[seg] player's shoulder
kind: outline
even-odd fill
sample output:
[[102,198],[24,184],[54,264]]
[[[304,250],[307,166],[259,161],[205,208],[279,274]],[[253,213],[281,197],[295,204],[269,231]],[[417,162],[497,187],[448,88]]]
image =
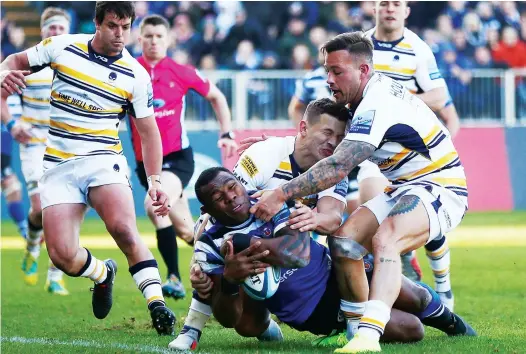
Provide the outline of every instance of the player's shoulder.
[[41,42],[43,47],[64,48],[72,44],[78,44],[81,46],[85,46],[87,51],[87,45],[89,40],[93,38],[93,35],[85,34],[64,34],[56,36],[50,37],[45,39]]
[[419,55],[432,53],[431,49],[427,43],[422,39],[414,32],[407,28],[404,28],[404,37],[402,41],[399,45],[404,44],[411,46],[411,47],[417,56]]
[[249,155],[260,155],[266,159],[272,156],[281,156],[285,154],[287,155],[289,154],[291,143],[293,149],[294,141],[294,137],[288,136],[284,137],[271,137],[263,141],[255,143],[249,147],[245,152]]

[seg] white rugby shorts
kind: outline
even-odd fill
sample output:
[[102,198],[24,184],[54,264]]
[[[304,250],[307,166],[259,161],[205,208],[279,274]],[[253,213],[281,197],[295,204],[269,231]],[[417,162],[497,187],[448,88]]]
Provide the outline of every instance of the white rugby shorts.
[[398,200],[405,195],[413,195],[418,197],[422,202],[427,212],[429,218],[430,234],[427,243],[446,234],[459,225],[467,209],[467,205],[453,192],[445,188],[437,186],[409,186],[400,187],[389,194],[383,193],[367,202],[363,205],[373,212],[377,219],[379,224],[386,218]]
[[41,193],[41,204],[43,209],[49,206],[60,204],[84,204],[89,205],[88,198],[89,188],[103,185],[116,184],[122,184],[130,186],[128,175],[129,170],[126,159],[123,155],[100,155],[96,156],[89,156],[71,160],[57,165],[45,171],[40,181],[39,185]]
[[38,184],[43,174],[43,159],[46,148],[45,144],[26,145],[20,144],[20,159],[22,172],[26,183],[29,196],[31,196],[39,192],[39,188]]

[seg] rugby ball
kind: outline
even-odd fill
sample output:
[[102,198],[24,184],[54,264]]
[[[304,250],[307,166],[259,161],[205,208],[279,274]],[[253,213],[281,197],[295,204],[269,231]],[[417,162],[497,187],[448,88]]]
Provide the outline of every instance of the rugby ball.
[[253,299],[261,301],[269,298],[273,296],[276,292],[278,290],[281,273],[281,269],[278,267],[267,267],[264,273],[248,276],[242,285],[242,286],[246,294],[247,294]]

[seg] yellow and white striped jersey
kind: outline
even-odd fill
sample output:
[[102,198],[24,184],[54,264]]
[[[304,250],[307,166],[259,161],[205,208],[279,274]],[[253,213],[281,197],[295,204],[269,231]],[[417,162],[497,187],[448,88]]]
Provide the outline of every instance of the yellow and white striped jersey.
[[26,89],[23,90],[22,99],[22,112],[21,120],[32,125],[31,133],[33,136],[28,145],[45,145],[49,127],[50,101],[51,86],[53,78],[53,70],[47,67],[42,70],[26,77]]
[[[295,141],[296,138],[292,136],[286,137],[274,137],[254,144],[244,151],[234,168],[233,173],[249,191],[254,190],[259,190],[274,189],[293,179],[303,173],[300,169],[293,156]],[[329,196],[346,204],[346,197],[348,186],[348,179],[346,178],[336,185],[315,195],[304,197],[300,202],[314,209],[319,199]]]
[[405,27],[403,37],[397,41],[389,42],[378,41],[374,36],[377,27],[375,27],[365,33],[366,37],[371,39],[374,47],[373,58],[374,67],[375,71],[386,75],[398,81],[402,84],[412,93],[419,93],[426,92],[439,87],[446,87],[446,83],[439,72],[435,58],[429,46],[413,32]]
[[143,118],[153,115],[153,93],[150,78],[145,69],[124,49],[121,54],[111,57],[95,52],[90,44],[94,35],[74,34],[47,38],[27,51],[30,66],[36,71],[46,66],[50,66],[54,73],[50,97],[50,124],[44,161],[45,170],[65,161],[86,156],[114,154],[123,154],[122,146],[118,136],[118,129],[120,121],[129,110],[137,118]]
[[467,189],[466,178],[463,167],[448,131],[428,106],[416,96],[411,94],[398,82],[382,74],[376,73],[369,81],[364,91],[362,100],[356,110],[345,139],[355,141],[361,141],[371,144],[377,148],[369,160],[378,165],[382,173],[392,183],[385,192],[390,192],[400,187],[409,185],[440,186],[451,190],[457,194],[467,206]]

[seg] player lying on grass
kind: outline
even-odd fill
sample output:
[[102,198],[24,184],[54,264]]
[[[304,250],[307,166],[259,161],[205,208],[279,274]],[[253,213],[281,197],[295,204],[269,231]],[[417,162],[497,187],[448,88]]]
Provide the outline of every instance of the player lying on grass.
[[[313,101],[308,105],[303,119],[299,125],[299,133],[295,136],[273,138],[255,144],[246,150],[241,156],[233,171],[238,180],[249,190],[259,190],[276,188],[311,167],[326,156],[330,155],[342,140],[349,117],[349,112],[345,106],[334,103],[328,98]],[[346,178],[337,185],[319,193],[303,198],[289,221],[292,228],[300,228],[300,231],[315,231],[320,234],[331,234],[339,228],[344,213],[348,186]],[[169,346],[174,349],[187,350],[196,346],[205,323],[211,315],[212,309],[207,305],[200,301],[198,296],[194,295],[185,323],[179,335]],[[203,230],[211,223],[204,223]],[[204,220],[206,216],[203,216],[198,223]]]
[[[257,219],[248,210],[256,201],[230,171],[221,167],[215,167],[204,171],[197,180],[195,187],[198,200],[203,204],[203,208],[214,220],[214,225],[203,233],[196,243],[194,252],[197,263],[204,273],[199,281],[193,281],[193,286],[201,291],[201,297],[207,297],[217,320],[226,328],[235,328],[236,332],[245,337],[256,337],[262,340],[282,340],[281,330],[270,318],[270,313],[297,330],[328,335],[334,330],[345,330],[346,324],[340,314],[340,294],[328,249],[310,238],[308,233],[292,229],[287,225],[291,211],[285,203],[279,213],[268,222]],[[475,335],[474,331],[463,319],[449,311],[442,303],[437,293],[426,285],[414,283],[403,276],[401,290],[391,314],[391,318],[382,337],[383,341],[412,342],[422,340],[424,333],[422,324],[432,326],[450,335]],[[262,273],[268,265],[281,267],[281,277],[278,290],[273,296],[263,301],[257,301],[247,296],[240,286],[248,276]],[[374,263],[366,260],[370,274]]]

